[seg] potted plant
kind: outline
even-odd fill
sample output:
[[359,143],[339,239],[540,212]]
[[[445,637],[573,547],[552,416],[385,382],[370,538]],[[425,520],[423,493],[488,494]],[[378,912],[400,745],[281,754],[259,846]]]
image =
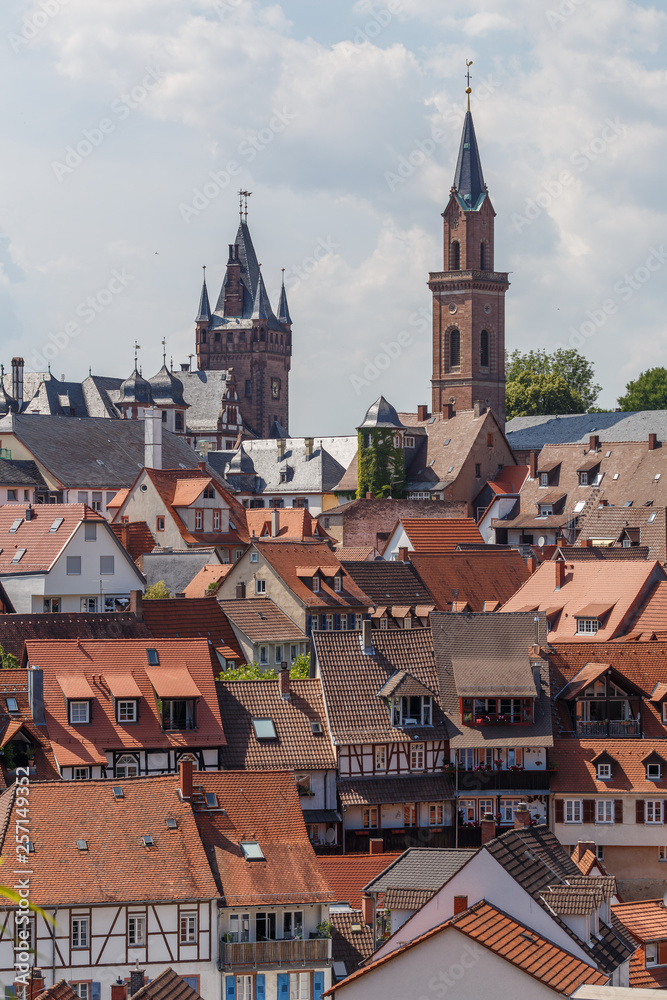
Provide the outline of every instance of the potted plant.
[[317,925],[316,929],[318,938],[331,938],[332,930],[333,926],[331,920],[324,920]]

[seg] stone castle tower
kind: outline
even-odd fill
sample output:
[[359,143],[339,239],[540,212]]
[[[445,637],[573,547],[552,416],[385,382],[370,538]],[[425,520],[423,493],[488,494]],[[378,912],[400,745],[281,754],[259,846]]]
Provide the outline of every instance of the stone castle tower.
[[441,412],[444,405],[451,403],[459,410],[473,409],[477,401],[492,410],[503,428],[505,423],[505,341],[504,298],[509,285],[508,274],[494,271],[494,212],[484,180],[468,97],[468,107],[465,117],[454,181],[444,214],[444,271],[429,275],[429,286],[433,294],[433,357],[432,402],[433,412]]
[[249,429],[260,438],[287,436],[289,429],[289,391],[288,380],[291,363],[292,345],[291,321],[283,282],[277,316],[273,312],[249,232],[246,212],[241,219],[234,243],[230,245],[225,275],[215,309],[211,311],[205,278],[196,320],[196,351],[197,367],[200,371],[233,369],[241,417]]

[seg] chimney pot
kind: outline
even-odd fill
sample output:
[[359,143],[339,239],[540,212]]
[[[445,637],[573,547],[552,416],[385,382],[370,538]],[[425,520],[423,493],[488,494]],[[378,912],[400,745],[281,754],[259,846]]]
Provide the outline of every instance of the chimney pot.
[[468,899],[467,895],[455,895],[453,899],[453,914],[456,915],[461,913],[468,909]]
[[598,435],[589,435],[589,451],[597,452],[600,447],[600,441]]
[[657,438],[657,434],[653,433],[649,433],[648,438],[648,450],[656,450],[658,441]]
[[204,473],[206,472],[207,465],[206,461],[200,461],[197,466],[198,470]]
[[529,479],[537,479],[538,457],[538,452],[532,451],[529,457]]
[[366,492],[365,497],[366,500],[372,500],[373,498],[373,494],[370,492]]
[[144,464],[147,469],[162,469],[162,424],[161,411],[154,407],[146,407],[144,411],[144,439],[145,445]]
[[127,994],[127,985],[119,977],[118,981],[111,985],[111,995],[110,1000],[126,1000]]
[[368,926],[372,926],[373,922],[373,899],[369,896],[362,896],[362,914],[363,922]]
[[281,662],[281,669],[278,675],[279,691],[281,698],[286,700],[290,698],[290,673],[286,661]]
[[562,559],[558,559],[554,562],[555,574],[555,590],[560,590],[564,582],[566,565]]
[[144,970],[135,969],[130,971],[129,997],[131,997],[143,986],[145,981],[144,976]]
[[584,548],[588,548],[592,547],[592,539],[588,538],[584,539],[582,539],[580,545]]
[[481,820],[481,844],[483,846],[491,840],[495,838],[496,834],[496,826],[495,819],[492,813],[486,813]]
[[271,537],[274,538],[278,536],[279,532],[279,514],[278,509],[274,507],[271,511]]
[[130,592],[130,603],[129,608],[130,612],[134,613],[137,619],[142,620],[143,618],[143,596],[141,590],[134,590]]
[[182,798],[190,800],[192,796],[194,766],[192,761],[181,761],[179,765],[180,777],[180,787]]
[[370,838],[369,841],[369,854],[384,854],[384,841],[380,838]]
[[514,829],[522,829],[530,826],[531,818],[527,803],[523,802],[518,805],[514,815]]
[[566,544],[566,539],[562,536],[557,539],[556,544],[558,548],[563,548]]
[[474,416],[475,418],[479,417],[485,413],[486,408],[482,400],[474,400]]

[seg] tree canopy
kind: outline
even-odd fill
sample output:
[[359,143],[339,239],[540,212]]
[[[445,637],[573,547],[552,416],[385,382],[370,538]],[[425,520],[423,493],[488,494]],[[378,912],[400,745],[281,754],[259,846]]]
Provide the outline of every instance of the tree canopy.
[[549,354],[545,349],[523,352],[516,350],[507,357],[506,370],[506,399],[507,417],[553,414],[580,413],[590,410],[602,388],[594,382],[595,375],[592,364],[575,349],[561,349]]
[[[229,668],[220,674],[219,679],[225,681],[274,680],[278,677],[278,672],[271,669],[262,668],[256,661],[234,668]],[[310,674],[310,656],[307,652],[296,657],[290,668],[290,678],[295,679],[309,678]]]
[[641,373],[637,379],[626,384],[626,395],[617,399],[622,411],[629,411],[667,409],[667,369],[663,367],[656,367]]
[[148,586],[144,594],[144,599],[149,600],[167,599],[171,597],[171,594],[163,579],[153,584]]

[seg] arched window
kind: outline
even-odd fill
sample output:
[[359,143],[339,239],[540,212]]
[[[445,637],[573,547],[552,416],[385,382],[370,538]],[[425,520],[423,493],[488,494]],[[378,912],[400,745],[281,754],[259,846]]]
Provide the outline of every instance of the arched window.
[[460,270],[460,243],[457,241],[452,241],[450,247],[450,270]]
[[457,329],[453,329],[450,334],[450,367],[452,368],[460,366],[460,331]]
[[483,368],[489,368],[489,335],[487,330],[482,330],[480,336],[480,366]]
[[480,246],[480,270],[486,270],[486,260],[485,243],[481,241]]

